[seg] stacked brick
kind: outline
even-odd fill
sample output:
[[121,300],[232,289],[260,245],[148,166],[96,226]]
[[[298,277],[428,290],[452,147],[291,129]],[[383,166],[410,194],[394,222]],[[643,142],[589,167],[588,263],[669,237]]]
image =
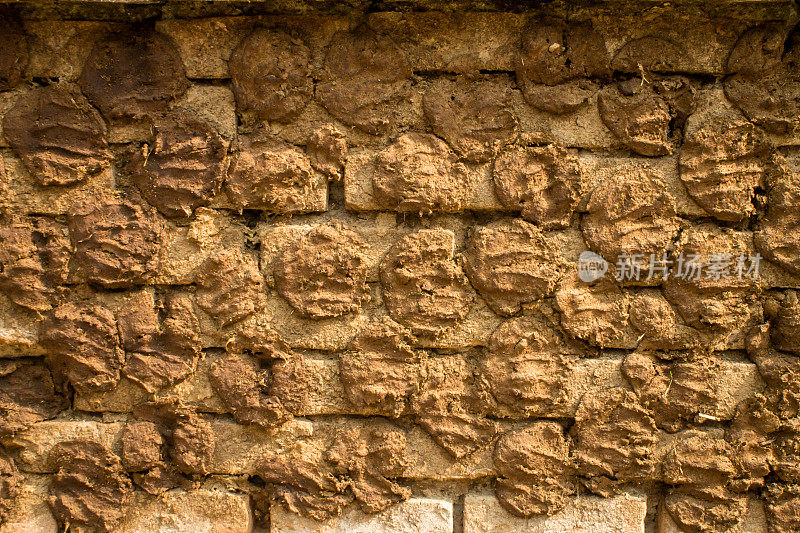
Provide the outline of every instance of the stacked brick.
[[[135,25],[123,20],[53,20],[51,12],[2,8],[3,52],[0,67],[0,532],[76,530],[105,531],[577,531],[790,532],[800,528],[800,361],[800,158],[797,17],[793,3],[760,1],[719,10],[653,4],[522,12],[396,11],[162,18]],[[723,257],[763,257],[758,275],[682,279],[675,270],[678,257]],[[625,253],[668,258],[666,272],[646,265],[642,279],[625,279],[616,260]],[[590,283],[580,278],[577,265],[585,249],[608,261],[608,274]]]

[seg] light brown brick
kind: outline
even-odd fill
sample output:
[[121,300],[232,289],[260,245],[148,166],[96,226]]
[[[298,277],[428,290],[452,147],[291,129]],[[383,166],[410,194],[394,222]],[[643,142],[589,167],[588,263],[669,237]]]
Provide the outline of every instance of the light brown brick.
[[55,533],[60,530],[47,502],[49,478],[45,476],[27,475],[19,488],[20,493],[13,501],[7,519],[0,524],[0,533]]
[[580,496],[571,500],[564,509],[552,515],[525,519],[510,515],[499,503],[493,495],[485,494],[469,494],[464,498],[464,533],[503,533],[511,531],[518,533],[590,533],[603,532],[626,533],[644,533],[647,507],[646,497],[642,494],[632,492],[606,498],[590,496]]
[[[748,508],[744,516],[741,521],[732,527],[726,530],[726,533],[767,533],[768,531],[764,506],[764,502],[755,498],[750,498],[748,504]],[[673,520],[662,504],[659,507],[656,522],[656,533],[680,533],[683,531]]]
[[340,516],[321,523],[301,517],[286,510],[278,504],[273,504],[270,509],[271,525],[271,533],[304,533],[313,531],[319,533],[402,533],[414,531],[429,533],[451,533],[453,529],[453,506],[451,501],[427,498],[412,498],[375,514],[366,514],[351,506]]
[[252,531],[253,519],[248,495],[231,493],[221,490],[209,490],[202,489],[187,491],[173,491],[162,494],[155,498],[139,493],[122,522],[114,529],[114,533],[160,533],[177,532],[210,533],[222,532],[229,533],[248,533]]

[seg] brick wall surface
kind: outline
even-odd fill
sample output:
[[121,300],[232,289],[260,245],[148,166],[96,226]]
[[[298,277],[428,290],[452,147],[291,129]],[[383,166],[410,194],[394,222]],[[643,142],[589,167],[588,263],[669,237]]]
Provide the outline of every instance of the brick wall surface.
[[[0,4],[0,532],[112,531],[116,532],[647,533],[697,532],[784,533],[800,530],[800,39],[796,5],[787,0],[547,3],[467,1],[106,1]],[[643,257],[638,279],[623,261],[626,255]],[[587,279],[587,253],[604,275]]]

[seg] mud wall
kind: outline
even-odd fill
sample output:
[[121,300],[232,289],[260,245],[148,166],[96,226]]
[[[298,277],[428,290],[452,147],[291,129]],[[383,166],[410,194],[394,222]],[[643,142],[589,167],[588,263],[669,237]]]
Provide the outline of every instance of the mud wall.
[[34,531],[429,531],[791,532],[800,529],[800,147],[800,43],[794,2],[756,0],[737,2],[610,2],[584,5],[491,3],[149,2],[15,3],[0,12],[0,532]]

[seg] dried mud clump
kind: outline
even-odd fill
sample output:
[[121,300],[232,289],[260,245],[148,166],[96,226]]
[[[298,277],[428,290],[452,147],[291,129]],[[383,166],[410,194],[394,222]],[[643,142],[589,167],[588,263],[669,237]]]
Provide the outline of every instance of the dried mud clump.
[[116,32],[98,40],[88,57],[81,74],[80,85],[85,95],[108,119],[137,118],[164,111],[169,103],[180,96],[188,89],[189,85],[176,43],[169,37],[149,29],[141,28],[124,32]]
[[796,290],[788,290],[783,293],[770,294],[764,304],[765,311],[771,323],[770,338],[776,349],[800,355],[800,301]]
[[769,484],[764,494],[767,503],[766,508],[766,515],[768,527],[771,533],[789,533],[800,530],[800,486],[796,485]]
[[11,89],[20,83],[25,69],[28,63],[28,44],[22,23],[15,9],[4,5],[0,10],[0,34],[4,35],[3,53],[0,59],[0,91],[5,91]]
[[344,123],[372,134],[384,134],[391,128],[395,120],[395,106],[405,101],[411,82],[411,69],[402,51],[388,37],[376,34],[364,25],[352,32],[339,32],[333,36],[325,58],[323,79],[316,87],[316,97],[331,114]]
[[786,170],[772,185],[768,193],[766,213],[760,217],[754,238],[756,248],[767,259],[776,263],[785,269],[796,275],[800,274],[800,237],[795,229],[800,225],[800,174]]
[[191,216],[196,208],[207,204],[219,191],[227,169],[227,143],[209,123],[180,111],[154,120],[153,138],[136,153],[130,165],[131,181],[138,187],[145,199],[167,217],[178,218]]
[[280,213],[301,211],[305,209],[309,191],[316,186],[311,162],[306,154],[298,148],[276,140],[249,137],[240,138],[240,148],[228,169],[225,184],[225,192],[234,207],[238,209],[264,209]]
[[12,511],[15,501],[21,490],[20,486],[23,480],[22,476],[20,475],[12,458],[0,446],[0,525],[4,524]]
[[381,262],[380,277],[386,303],[390,315],[417,335],[436,336],[466,317],[473,301],[473,296],[466,277],[454,258],[455,246],[453,233],[447,230],[422,230],[404,237],[391,247]]
[[69,240],[62,225],[44,218],[22,217],[11,215],[0,215],[0,289],[15,304],[36,311],[42,312],[50,310],[57,299],[59,286],[67,281],[69,254]]
[[755,213],[756,209],[753,203],[756,188],[763,187],[770,157],[770,149],[755,126],[736,111],[719,107],[712,109],[706,109],[693,114],[687,120],[679,164],[680,177],[693,199],[710,214],[722,221],[738,222]]
[[410,331],[385,316],[384,318],[366,328],[350,343],[347,350],[339,355],[339,364],[342,383],[347,397],[351,404],[358,408],[370,408],[395,417],[405,413],[411,397],[418,392],[425,377],[426,354],[412,347],[415,341]]
[[208,258],[201,267],[197,279],[196,303],[204,311],[216,319],[223,327],[241,320],[260,309],[263,299],[263,277],[253,259],[236,250],[226,250],[213,257]]
[[771,133],[784,134],[796,132],[800,124],[800,77],[797,70],[800,65],[800,35],[795,28],[787,38],[782,24],[774,23],[759,26],[746,31],[739,39],[732,50],[727,62],[727,72],[733,74],[725,79],[723,85],[726,97],[732,102],[753,122]]
[[435,134],[446,140],[460,156],[469,161],[478,162],[489,161],[504,142],[514,136],[517,126],[517,121],[511,109],[511,84],[503,78],[496,80],[476,80],[464,78],[453,81],[443,78],[433,82],[423,97],[423,110]]
[[150,283],[155,275],[159,264],[159,256],[163,227],[153,211],[121,197],[106,195],[101,195],[75,208],[68,218],[69,233],[74,251],[70,264],[76,278],[108,288],[121,288]]
[[[746,344],[748,356],[758,366],[759,372],[766,384],[765,395],[770,404],[770,409],[783,419],[792,419],[800,416],[800,357],[793,353],[773,349],[770,344],[770,338],[779,338],[783,335],[778,333],[780,326],[765,324],[752,328],[747,337]],[[768,300],[767,308],[775,305]]]
[[125,362],[125,355],[120,345],[117,323],[113,313],[105,307],[88,303],[68,303],[56,309],[42,324],[40,332],[40,342],[47,351],[51,366],[57,374],[63,374],[79,393],[87,393],[112,390],[120,380],[120,372]]
[[[748,327],[761,321],[762,311],[757,295],[757,282],[744,271],[737,273],[737,265],[741,256],[745,256],[745,270],[751,266],[747,258],[753,254],[746,235],[726,228],[721,228],[713,224],[703,224],[692,228],[682,233],[680,240],[676,244],[675,257],[696,258],[696,263],[706,265],[707,269],[699,274],[684,262],[684,277],[670,276],[664,285],[664,296],[677,310],[682,319],[690,326],[705,334],[709,338],[724,342],[743,336]],[[714,258],[721,259],[717,264],[727,267],[720,271],[709,270],[708,264],[713,264]]]
[[[645,274],[649,271],[649,257],[662,258],[670,250],[672,241],[676,238],[681,226],[677,217],[675,200],[666,190],[666,186],[656,177],[640,171],[627,174],[625,181],[617,178],[605,180],[593,192],[588,203],[588,214],[581,219],[581,230],[589,247],[600,254],[613,266],[625,254],[632,258],[639,254],[643,258],[639,261]],[[653,272],[655,279],[666,277],[661,274]]]
[[636,153],[647,156],[660,156],[670,153],[669,137],[671,116],[669,107],[663,99],[659,97],[653,88],[641,80],[635,78],[613,85],[600,92],[598,103],[601,119],[608,129],[627,146]]
[[[196,477],[210,474],[215,444],[215,434],[208,420],[192,409],[179,404],[163,401],[158,401],[138,405],[128,423],[148,422],[154,424],[162,440],[155,439],[155,444],[160,442],[165,469],[157,468],[144,480],[154,486],[159,481],[163,483],[179,480],[174,470],[183,475]],[[130,442],[130,447],[154,446],[131,433],[131,438],[138,439],[140,442]],[[143,433],[143,438],[150,440],[155,438],[154,432]],[[151,448],[146,454],[154,455],[155,451]]]
[[692,532],[703,532],[724,531],[738,523],[747,509],[747,496],[735,492],[733,483],[738,474],[735,458],[735,450],[724,440],[705,433],[691,431],[681,435],[667,454],[664,460],[664,481],[673,487],[668,489],[665,499],[665,509],[682,530]]
[[629,319],[630,324],[637,332],[638,341],[636,346],[641,349],[662,350],[677,350],[699,345],[701,337],[700,333],[680,320],[677,313],[661,291],[655,290],[643,290],[634,294],[630,300]]
[[258,29],[243,40],[233,52],[228,64],[237,105],[237,111],[245,124],[263,120],[286,121],[292,120],[305,108],[313,93],[313,82],[309,69],[310,54],[308,48],[300,41],[283,32],[264,29]]
[[630,354],[625,358],[622,368],[622,373],[633,388],[642,405],[651,411],[657,426],[671,432],[675,432],[694,422],[703,422],[698,416],[706,415],[710,418],[715,418],[718,399],[717,387],[721,369],[719,358],[713,354],[664,352],[656,354],[635,352]]
[[577,411],[571,433],[575,443],[575,455],[578,471],[582,477],[582,483],[594,493],[606,497],[617,492],[621,484],[642,481],[652,477],[655,465],[654,448],[658,440],[656,425],[648,410],[641,406],[632,392],[617,388],[592,392],[585,395]]
[[391,145],[376,156],[373,183],[375,198],[381,208],[413,213],[454,212],[461,210],[466,196],[466,170],[462,163],[458,163],[455,156],[446,143],[433,135],[413,132],[402,135]]
[[345,135],[332,125],[327,125],[319,128],[312,133],[307,142],[306,150],[310,158],[311,166],[329,178],[335,180],[343,179],[344,167],[347,159],[348,149]]
[[339,316],[359,310],[363,302],[368,299],[366,255],[367,245],[358,234],[350,230],[326,225],[318,225],[285,250],[276,264],[274,276],[277,291],[287,300],[294,309],[303,315],[315,318],[326,318]]
[[365,513],[376,513],[384,510],[394,504],[407,499],[411,493],[409,489],[400,485],[392,480],[402,477],[407,466],[406,453],[407,446],[405,433],[389,424],[378,424],[373,427],[348,428],[337,432],[333,441],[326,451],[326,459],[340,478],[348,480],[349,490]]
[[160,494],[172,488],[182,486],[182,479],[174,466],[165,460],[167,449],[167,443],[158,425],[152,422],[132,420],[128,422],[123,429],[122,439],[122,463],[125,471],[129,473],[137,487],[151,494]]
[[494,438],[499,430],[497,424],[486,417],[490,404],[489,398],[481,392],[475,379],[475,372],[462,357],[445,357],[443,358],[429,358],[426,371],[427,378],[418,394],[414,397],[412,408],[417,422],[436,442],[456,458],[462,458],[488,445]]
[[302,356],[297,354],[270,328],[262,326],[253,326],[237,333],[227,344],[227,355],[212,363],[208,374],[210,385],[237,422],[268,428],[276,427],[291,419],[294,414],[299,414],[307,398],[308,371]]
[[524,32],[523,42],[517,59],[516,74],[517,82],[527,102],[535,108],[555,114],[562,114],[574,111],[597,92],[599,87],[598,80],[610,77],[610,60],[603,37],[589,25],[565,24],[558,21],[551,24],[535,25]]
[[299,441],[291,449],[266,452],[256,469],[257,474],[266,484],[266,490],[272,501],[280,503],[294,513],[319,521],[323,521],[341,514],[344,508],[354,500],[354,495],[347,490],[348,482],[336,476],[331,465],[326,460],[324,443],[315,441],[311,442]]
[[[0,364],[0,438],[7,438],[27,428],[40,421],[52,418],[68,406],[68,402],[59,392],[49,369],[39,362],[23,361],[12,359],[1,359]],[[0,466],[3,460],[0,456]]]
[[526,416],[540,416],[557,412],[567,401],[567,383],[571,380],[574,358],[560,353],[565,344],[551,322],[542,316],[527,316],[508,320],[495,330],[490,338],[485,356],[480,363],[481,376],[487,383],[492,396],[506,408]]
[[559,251],[546,240],[538,227],[521,220],[493,224],[474,230],[469,237],[464,255],[464,269],[472,284],[494,312],[508,316],[518,313],[523,305],[552,295],[565,270],[565,262]]
[[576,159],[565,149],[556,145],[529,147],[512,147],[500,153],[494,163],[493,170],[494,188],[499,201],[504,207],[515,210],[520,210],[523,218],[538,225],[544,230],[562,229],[569,226],[578,200],[579,190],[580,168]]
[[122,345],[126,353],[126,363],[123,371],[126,376],[141,385],[149,392],[153,392],[181,381],[191,375],[201,354],[200,345],[199,324],[189,297],[184,295],[168,294],[155,308],[151,305],[126,305],[117,314]]
[[499,440],[494,451],[493,459],[499,475],[495,487],[495,493],[502,506],[515,516],[526,517],[554,514],[563,508],[576,491],[577,485],[570,459],[569,445],[560,426],[553,422],[540,422],[529,428],[505,433]]
[[71,185],[85,180],[88,176],[96,174],[109,167],[110,153],[108,149],[106,126],[100,114],[94,109],[76,86],[68,83],[61,83],[34,89],[20,97],[3,118],[3,132],[10,145],[20,156],[27,170],[37,183],[43,186],[58,186]]
[[561,313],[561,325],[575,338],[587,341],[593,345],[603,347],[621,346],[625,343],[629,317],[631,298],[627,293],[623,292],[613,279],[607,276],[589,284],[579,279],[576,273],[567,276],[558,288],[555,297],[556,306]]
[[56,444],[50,452],[50,460],[57,469],[50,486],[51,495],[49,502],[54,514],[61,524],[92,530],[111,531],[118,525],[125,513],[125,508],[131,501],[133,491],[131,482],[124,472],[118,456],[96,442],[81,440],[73,440]]

